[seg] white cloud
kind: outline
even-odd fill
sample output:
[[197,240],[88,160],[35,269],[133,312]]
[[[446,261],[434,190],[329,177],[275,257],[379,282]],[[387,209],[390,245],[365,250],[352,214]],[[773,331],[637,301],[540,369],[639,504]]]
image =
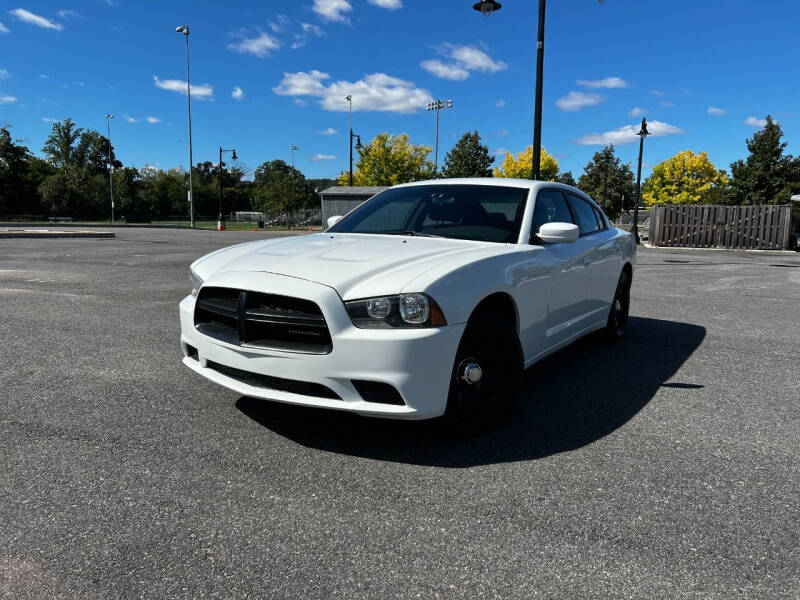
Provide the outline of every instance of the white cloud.
[[661,90],[651,90],[650,93],[655,96],[658,97],[662,97],[666,95],[666,92]]
[[250,54],[260,58],[266,57],[270,52],[279,48],[280,44],[277,39],[262,31],[260,35],[254,38],[245,38],[238,42],[230,44],[226,47],[230,50],[237,52]]
[[494,73],[507,69],[509,65],[502,61],[493,59],[484,51],[473,46],[467,46],[444,43],[439,46],[437,51],[453,62],[445,63],[439,60],[425,60],[420,64],[424,69],[435,76],[451,80],[463,80],[469,77],[470,71]]
[[161,122],[162,121],[158,118],[153,116],[146,116],[145,119],[148,123],[152,124],[156,124]]
[[129,115],[124,115],[123,117],[126,122],[131,123],[136,123],[141,121],[141,119],[134,118]]
[[593,106],[603,102],[606,98],[600,94],[579,92],[575,91],[570,91],[567,95],[556,100],[556,105],[561,111],[574,112],[588,106]]
[[0,95],[0,104],[7,104],[16,103],[18,100],[18,98],[14,96],[8,95]]
[[669,100],[664,100],[666,101],[662,101],[660,104],[661,107],[674,107],[675,105],[675,103]]
[[[602,133],[591,133],[581,137],[574,142],[580,145],[593,145],[604,146],[609,144],[622,145],[638,141],[639,137],[637,134],[642,124],[636,124],[634,125],[626,125],[614,130]],[[654,137],[660,137],[668,135],[683,133],[683,130],[675,126],[662,122],[653,120],[647,123],[649,134]]]
[[504,156],[510,152],[508,149],[504,148],[498,148],[493,151],[493,155],[498,156]]
[[63,29],[62,25],[44,17],[35,14],[21,8],[17,8],[8,12],[18,20],[42,28],[59,31]]
[[126,114],[122,116],[127,123],[139,123],[145,121],[151,124],[156,124],[162,122],[159,118],[152,116],[148,116],[141,118],[136,118]]
[[336,160],[338,158],[336,155],[324,154],[315,154],[309,158],[312,162],[316,162]]
[[338,131],[331,127],[329,127],[323,131],[319,131],[318,130],[317,135],[328,136],[338,135]]
[[402,0],[368,0],[368,3],[377,6],[391,10],[394,10],[402,8]]
[[590,88],[603,88],[608,89],[625,88],[629,87],[629,83],[618,77],[607,77],[607,78],[596,80],[579,80],[575,83],[579,85]]
[[426,90],[418,88],[411,82],[381,73],[370,74],[355,82],[343,81],[335,81],[327,85],[323,83],[330,79],[330,75],[316,70],[310,72],[284,73],[283,80],[272,90],[279,95],[316,97],[323,108],[330,111],[347,111],[349,106],[345,99],[348,94],[353,96],[353,109],[357,111],[374,111],[404,113],[412,113],[424,108],[427,103],[433,100],[432,95]]
[[423,68],[431,74],[441,78],[457,81],[467,79],[469,76],[469,72],[465,69],[455,64],[446,64],[438,60],[426,60],[419,63]]
[[504,99],[500,98],[502,99],[498,99],[495,105],[495,106],[499,108],[503,108],[507,106],[507,102]]
[[54,118],[47,117],[43,117],[40,119],[44,122],[49,123],[55,123],[59,122],[59,120]]
[[[183,94],[187,94],[187,82],[182,80],[168,79],[162,80],[155,76],[153,78],[155,86],[168,91],[177,92]],[[213,99],[213,86],[204,82],[203,84],[195,84],[191,85],[191,92],[192,96],[200,100],[209,100]]]
[[294,104],[301,107],[305,107],[309,105],[308,101],[304,100],[301,98],[294,98],[293,101]]
[[711,106],[713,107],[708,107],[707,112],[707,114],[715,116],[721,116],[726,114],[725,110],[721,108]]
[[231,94],[231,97],[236,100],[239,101],[243,99],[245,95],[243,90],[240,86],[235,86]]
[[639,117],[644,115],[648,112],[644,109],[639,107],[634,107],[628,112],[628,116],[631,117]]
[[0,23],[0,34],[6,34],[10,32],[10,31],[1,21]]
[[352,6],[348,0],[314,0],[312,10],[322,17],[324,20],[336,22],[349,23],[349,19],[342,13],[352,12]]
[[493,132],[495,136],[501,137],[505,137],[511,134],[510,133],[510,132],[506,130],[500,129],[502,130],[496,130]]
[[280,14],[276,16],[275,20],[270,22],[269,26],[272,31],[276,33],[281,33],[285,32],[290,20],[285,14]]
[[760,119],[753,116],[749,116],[743,123],[748,126],[761,128],[766,127],[767,123],[766,119]]
[[84,16],[77,12],[72,10],[62,9],[57,12],[57,15],[61,18],[66,20],[72,18],[76,18],[85,19]]
[[5,69],[0,69],[0,80],[2,80],[10,78],[10,73]]
[[301,31],[293,34],[294,40],[291,45],[291,49],[298,49],[304,47],[307,43],[309,35],[313,35],[317,37],[321,37],[325,35],[325,32],[319,26],[312,24],[302,22],[304,23],[300,23]]

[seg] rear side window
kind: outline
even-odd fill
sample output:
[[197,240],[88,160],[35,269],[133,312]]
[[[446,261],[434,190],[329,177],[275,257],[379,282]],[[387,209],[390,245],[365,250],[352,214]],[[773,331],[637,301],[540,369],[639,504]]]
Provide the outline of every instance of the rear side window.
[[593,207],[600,229],[603,230],[607,228],[605,219],[601,211],[595,207]]
[[594,208],[586,201],[572,194],[568,194],[569,203],[575,217],[580,230],[581,235],[589,234],[597,231],[600,229]]
[[532,233],[538,234],[540,227],[547,223],[556,222],[573,223],[570,212],[563,194],[557,190],[543,190],[538,194],[535,205],[534,211]]

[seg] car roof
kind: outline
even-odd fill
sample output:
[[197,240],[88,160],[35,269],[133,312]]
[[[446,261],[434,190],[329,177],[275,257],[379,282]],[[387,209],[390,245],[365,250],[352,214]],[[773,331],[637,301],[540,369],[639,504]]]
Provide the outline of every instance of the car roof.
[[410,187],[422,185],[472,185],[495,186],[520,188],[531,189],[537,189],[541,187],[557,187],[569,190],[573,190],[583,194],[580,190],[568,185],[555,182],[547,181],[525,179],[484,177],[486,178],[447,178],[419,181],[402,184],[392,187]]

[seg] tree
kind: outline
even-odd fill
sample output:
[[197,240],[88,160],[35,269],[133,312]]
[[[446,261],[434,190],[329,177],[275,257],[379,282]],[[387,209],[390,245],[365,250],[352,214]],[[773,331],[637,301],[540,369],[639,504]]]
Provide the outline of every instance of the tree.
[[558,174],[555,181],[563,184],[572,186],[577,188],[577,184],[571,171],[566,171]]
[[445,158],[442,174],[448,178],[492,177],[491,167],[495,160],[495,156],[490,156],[488,147],[482,144],[480,136],[477,131],[465,133],[447,154]]
[[707,153],[701,152],[696,154],[690,150],[680,152],[670,158],[655,165],[651,175],[644,184],[642,196],[645,205],[662,204],[715,204],[719,202],[728,184],[727,173],[717,169],[709,159]]
[[[494,176],[497,177],[531,179],[532,173],[532,168],[533,150],[532,146],[528,146],[524,151],[518,153],[514,156],[507,152],[502,165],[494,168]],[[547,181],[555,181],[559,172],[559,168],[558,161],[543,148],[542,148],[540,160],[540,180]]]
[[79,128],[70,118],[62,122],[54,123],[49,136],[42,150],[50,163],[57,168],[72,166],[89,169],[92,175],[107,172],[107,164],[110,152],[111,163],[115,168],[122,168],[122,163],[116,159],[113,147],[109,145],[109,139],[96,131]]
[[[431,147],[427,146],[410,144],[407,133],[396,136],[381,132],[370,143],[359,150],[359,156],[354,173],[354,185],[365,186],[387,186],[433,178],[435,174],[435,166],[429,158]],[[337,180],[340,185],[349,185],[349,172],[343,172]]]
[[76,164],[75,155],[75,151],[76,145],[83,131],[69,117],[65,121],[57,122],[52,125],[50,136],[48,137],[42,150],[49,162],[58,168]]
[[615,155],[614,146],[610,144],[594,154],[593,158],[584,168],[584,172],[579,178],[577,187],[590,196],[598,203],[611,218],[616,217],[623,208],[623,200],[627,199],[630,208],[635,194],[635,190],[633,174],[628,164],[622,164],[621,160]]
[[40,197],[38,189],[45,177],[51,173],[50,168],[39,159],[31,154],[26,146],[12,139],[10,131],[7,127],[0,127],[0,214],[6,215],[19,214],[41,214],[41,208]]
[[730,186],[726,199],[730,204],[773,204],[788,203],[794,188],[800,185],[800,167],[797,160],[793,161],[792,156],[783,154],[787,143],[781,141],[783,134],[781,127],[768,114],[765,127],[745,142],[750,153],[745,161],[738,160],[731,164],[731,179]]
[[314,205],[315,197],[313,185],[307,181],[303,173],[289,165],[284,160],[273,160],[262,164],[254,171],[254,188],[253,192],[256,209],[266,212],[272,211],[289,212]]

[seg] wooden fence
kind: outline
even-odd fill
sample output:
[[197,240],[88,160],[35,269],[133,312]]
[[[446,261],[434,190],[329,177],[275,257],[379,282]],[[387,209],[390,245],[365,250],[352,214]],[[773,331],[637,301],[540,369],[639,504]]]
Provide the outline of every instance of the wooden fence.
[[789,205],[727,206],[715,205],[689,206],[683,205],[656,205],[651,208],[649,238],[651,244],[663,247],[709,247],[739,249],[789,249],[793,208]]

